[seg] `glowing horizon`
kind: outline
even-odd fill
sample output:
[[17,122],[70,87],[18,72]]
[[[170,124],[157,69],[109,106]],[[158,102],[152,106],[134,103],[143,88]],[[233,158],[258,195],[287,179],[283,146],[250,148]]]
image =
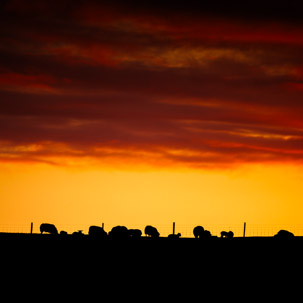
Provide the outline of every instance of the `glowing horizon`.
[[301,217],[302,177],[300,169],[295,166],[253,166],[249,165],[236,169],[224,171],[220,170],[165,169],[159,170],[140,169],[131,171],[127,170],[88,168],[71,168],[52,166],[47,164],[23,165],[18,164],[14,166],[7,164],[0,174],[2,202],[1,224],[28,224],[33,221],[37,230],[37,225],[46,222],[51,222],[62,228],[69,226],[82,226],[99,225],[104,222],[108,225],[125,225],[129,227],[142,227],[148,224],[164,226],[176,221],[178,225],[191,226],[195,225],[212,226],[234,226],[241,225],[245,222],[271,226],[291,227],[301,224]]

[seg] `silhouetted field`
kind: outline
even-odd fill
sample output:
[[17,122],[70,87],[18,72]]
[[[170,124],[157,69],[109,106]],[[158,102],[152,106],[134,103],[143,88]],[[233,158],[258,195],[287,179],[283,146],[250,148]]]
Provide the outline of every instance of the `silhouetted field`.
[[210,261],[228,263],[242,259],[248,261],[267,258],[277,258],[284,259],[290,256],[293,260],[297,258],[301,261],[303,257],[303,237],[294,237],[290,239],[280,239],[273,237],[234,237],[230,239],[226,238],[211,237],[206,239],[190,238],[175,238],[161,237],[157,238],[147,237],[121,239],[119,238],[94,238],[87,235],[76,236],[72,235],[33,234],[13,233],[0,233],[0,245],[2,253],[12,253],[20,257],[27,255],[30,258],[38,257],[44,259],[61,261],[65,258],[77,258],[79,263],[83,258],[96,259],[108,259],[121,260],[125,258],[134,262],[145,260],[153,261],[176,260],[180,263],[192,262],[206,258]]
[[281,283],[292,278],[296,278],[301,271],[303,251],[303,238],[279,239],[272,237],[221,238],[213,237],[205,239],[189,238],[146,237],[121,239],[107,237],[102,239],[91,237],[87,235],[17,234],[9,233],[0,233],[0,251],[1,261],[7,271],[1,273],[6,277],[11,277],[11,281],[20,281],[28,286],[28,289],[47,286],[50,292],[61,298],[63,292],[76,299],[80,290],[87,293],[114,295],[131,298],[135,295],[144,294],[144,298],[152,296],[172,298],[178,299],[182,292],[186,294],[187,300],[194,299],[199,293],[216,295],[219,291],[226,299],[243,292],[233,291],[246,287],[252,289],[254,294],[264,295],[264,288],[277,281]]

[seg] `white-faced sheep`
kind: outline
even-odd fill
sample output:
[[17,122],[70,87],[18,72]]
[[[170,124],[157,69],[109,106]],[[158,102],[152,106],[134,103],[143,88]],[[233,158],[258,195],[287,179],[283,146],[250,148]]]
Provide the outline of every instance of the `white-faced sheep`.
[[52,234],[58,234],[58,231],[54,224],[44,223],[43,222],[40,226],[40,230],[41,234],[44,232]]

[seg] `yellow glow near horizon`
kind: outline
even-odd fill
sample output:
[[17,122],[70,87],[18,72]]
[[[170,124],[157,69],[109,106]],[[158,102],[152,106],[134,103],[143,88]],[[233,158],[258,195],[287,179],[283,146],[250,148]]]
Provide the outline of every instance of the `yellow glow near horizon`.
[[63,226],[76,225],[81,226],[100,225],[104,222],[108,225],[143,226],[147,224],[169,224],[174,221],[184,225],[197,225],[241,224],[245,221],[259,224],[290,225],[302,223],[302,210],[303,186],[302,168],[289,165],[256,165],[244,166],[231,170],[176,170],[172,169],[131,171],[127,170],[93,169],[74,169],[43,164],[1,164],[0,177],[0,199],[1,203],[0,224],[23,224],[48,222]]

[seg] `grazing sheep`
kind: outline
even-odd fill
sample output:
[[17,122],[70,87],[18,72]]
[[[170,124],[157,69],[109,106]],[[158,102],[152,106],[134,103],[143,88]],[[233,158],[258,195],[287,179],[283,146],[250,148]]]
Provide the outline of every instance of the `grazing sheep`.
[[201,238],[204,232],[204,228],[201,226],[197,226],[193,229],[193,233],[195,237],[196,238]]
[[206,230],[205,229],[203,233],[200,237],[200,238],[204,238],[205,239],[213,237],[212,236],[210,231]]
[[168,238],[173,239],[179,239],[181,237],[181,233],[177,233],[179,234],[170,234],[169,233]]
[[89,231],[88,233],[90,237],[101,238],[103,238],[107,236],[107,234],[102,227],[96,226],[91,226],[89,227]]
[[204,239],[211,238],[212,236],[210,231],[206,230],[201,226],[196,226],[193,231],[195,238]]
[[129,234],[128,229],[124,226],[114,226],[110,232],[109,231],[109,235],[111,238],[118,239],[125,239],[129,238]]
[[41,234],[44,232],[52,234],[58,234],[58,231],[56,227],[55,226],[55,225],[47,223],[42,223],[40,226],[40,230]]
[[231,231],[229,231],[228,234],[228,238],[233,238],[234,237],[234,233]]
[[160,234],[156,228],[152,226],[148,225],[145,228],[145,233],[146,235],[151,237],[153,238],[157,238],[161,235]]
[[280,239],[291,239],[295,237],[294,234],[286,230],[281,230],[275,235],[274,236],[275,238]]
[[234,237],[234,233],[232,231],[226,232],[227,231],[222,231],[221,234],[221,238],[233,238]]
[[132,238],[140,238],[142,234],[142,231],[138,229],[129,229],[128,232],[129,232],[129,236]]
[[221,231],[221,238],[227,238],[228,236],[228,232],[224,231]]

